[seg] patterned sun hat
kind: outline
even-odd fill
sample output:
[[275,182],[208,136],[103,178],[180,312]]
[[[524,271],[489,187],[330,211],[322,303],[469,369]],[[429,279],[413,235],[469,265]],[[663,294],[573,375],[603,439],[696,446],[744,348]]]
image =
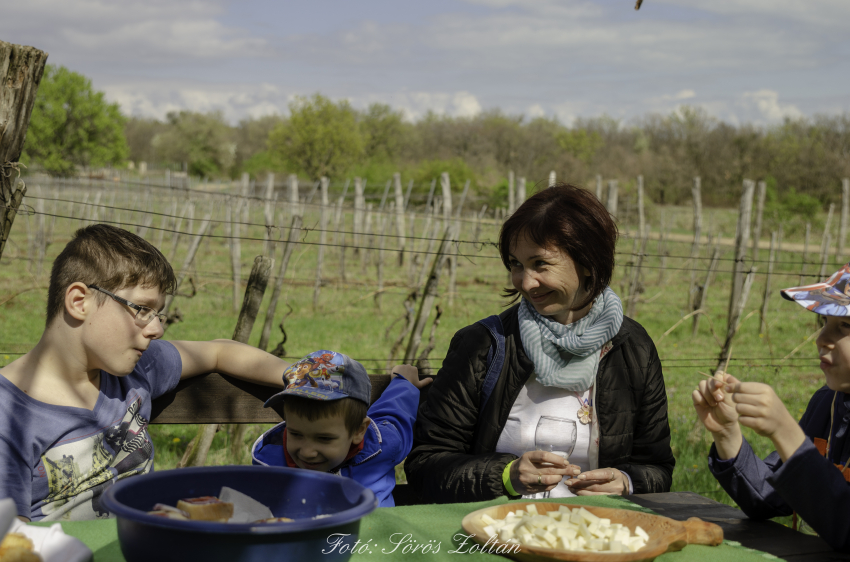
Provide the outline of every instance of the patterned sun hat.
[[780,290],[781,295],[787,299],[796,302],[808,310],[824,316],[850,316],[850,262],[832,275],[825,281],[816,284]]
[[286,369],[282,375],[286,386],[284,390],[268,399],[264,406],[271,407],[283,401],[286,395],[299,396],[316,400],[328,401],[351,397],[369,405],[371,401],[371,384],[368,374],[362,364],[341,353],[325,350],[319,350],[309,354]]

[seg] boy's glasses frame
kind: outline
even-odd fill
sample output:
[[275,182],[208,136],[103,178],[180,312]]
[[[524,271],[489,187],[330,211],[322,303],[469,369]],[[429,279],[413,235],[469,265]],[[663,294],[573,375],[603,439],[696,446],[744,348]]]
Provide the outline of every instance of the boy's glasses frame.
[[95,285],[87,285],[88,288],[96,290],[107,295],[117,302],[123,304],[136,311],[134,318],[136,325],[142,328],[146,327],[154,318],[158,318],[160,322],[164,324],[167,318],[167,315],[159,313],[148,307],[136,304],[129,301]]

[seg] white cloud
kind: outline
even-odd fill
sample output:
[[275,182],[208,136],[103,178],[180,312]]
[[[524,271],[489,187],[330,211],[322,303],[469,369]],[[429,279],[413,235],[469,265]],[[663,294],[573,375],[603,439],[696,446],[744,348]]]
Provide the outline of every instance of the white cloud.
[[803,113],[795,106],[791,104],[781,104],[779,101],[779,96],[778,92],[766,89],[762,89],[754,92],[745,92],[742,96],[742,106],[751,113],[755,114],[755,121],[762,122],[774,122],[783,120],[785,118],[798,118],[803,116]]

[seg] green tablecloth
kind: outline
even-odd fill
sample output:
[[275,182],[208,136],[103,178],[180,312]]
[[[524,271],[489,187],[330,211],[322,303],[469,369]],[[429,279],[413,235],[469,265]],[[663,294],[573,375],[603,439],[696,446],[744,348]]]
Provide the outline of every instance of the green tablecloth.
[[[465,535],[461,527],[461,521],[466,514],[482,508],[507,503],[507,498],[493,501],[461,504],[407,506],[378,509],[361,521],[360,542],[368,542],[371,553],[354,554],[351,560],[360,561],[370,560],[384,562],[426,560],[436,562],[442,560],[455,560],[469,551],[474,542],[470,540],[463,542]],[[124,562],[118,542],[115,519],[61,523],[65,532],[80,539],[94,552],[93,562]],[[736,543],[728,542],[716,547],[689,545],[679,552],[665,554],[655,560],[662,562],[716,561],[721,562],[763,562],[767,559],[777,559],[772,555],[743,547]],[[620,497],[605,496],[551,500],[567,503],[580,503],[597,506],[649,511]],[[406,545],[431,545],[431,552],[403,552]],[[505,557],[479,552],[480,559],[505,560]],[[434,552],[438,544],[440,552]]]

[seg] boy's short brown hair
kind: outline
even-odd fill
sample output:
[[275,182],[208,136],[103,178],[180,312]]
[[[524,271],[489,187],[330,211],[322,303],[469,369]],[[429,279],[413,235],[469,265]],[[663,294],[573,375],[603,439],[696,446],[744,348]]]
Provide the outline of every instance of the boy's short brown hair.
[[287,411],[310,421],[341,415],[344,421],[344,425],[350,436],[358,431],[367,415],[369,406],[362,401],[352,398],[344,398],[330,401],[316,400],[304,397],[289,395],[284,401],[284,418]]
[[[106,224],[97,224],[77,229],[73,238],[53,262],[48,292],[46,326],[64,310],[65,291],[73,282],[81,282],[87,285],[96,285],[111,292],[133,286],[156,287],[164,294],[172,294],[176,289],[176,278],[170,263],[159,250],[142,238],[126,230]],[[101,304],[108,298],[104,293],[96,292],[97,302]]]

